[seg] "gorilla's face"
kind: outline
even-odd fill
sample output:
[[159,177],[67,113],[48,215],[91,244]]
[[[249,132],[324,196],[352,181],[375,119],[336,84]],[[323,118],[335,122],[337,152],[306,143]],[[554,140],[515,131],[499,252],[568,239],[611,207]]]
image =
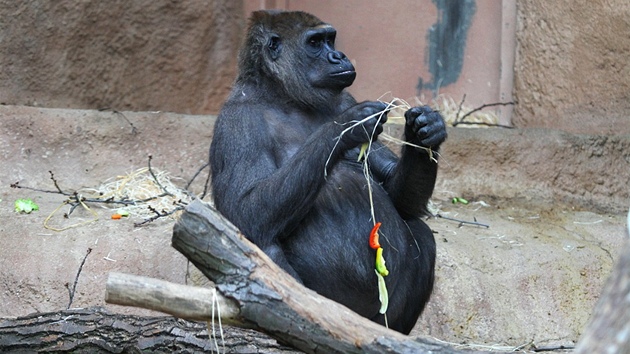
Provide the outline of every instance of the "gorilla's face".
[[291,92],[300,86],[300,91],[308,88],[312,94],[313,89],[326,90],[338,92],[352,84],[356,76],[354,67],[343,52],[335,50],[336,29],[327,24],[319,24],[312,27],[306,28],[297,33],[286,33],[280,29],[269,34],[266,47],[270,72]]
[[245,41],[239,54],[239,80],[252,82],[267,87],[259,89],[276,91],[279,97],[287,98],[303,107],[314,109],[318,107],[327,107],[341,98],[340,93],[354,82],[356,75],[355,69],[344,53],[335,49],[336,29],[310,14],[301,12],[258,11],[253,13]]
[[308,71],[308,78],[313,87],[323,88],[342,89],[351,85],[356,77],[355,69],[344,53],[335,49],[335,43],[336,31],[331,25],[322,25],[315,28],[305,31],[303,36],[302,43],[306,56],[310,63]]

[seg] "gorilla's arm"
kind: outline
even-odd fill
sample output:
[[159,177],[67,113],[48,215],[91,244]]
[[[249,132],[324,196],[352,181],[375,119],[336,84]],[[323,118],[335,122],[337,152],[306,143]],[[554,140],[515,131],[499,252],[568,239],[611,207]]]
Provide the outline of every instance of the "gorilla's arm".
[[[234,119],[237,117],[259,117],[262,112],[253,112],[245,107],[234,106],[224,108],[221,124],[217,125],[211,158],[213,173],[213,195],[217,209],[225,215],[253,242],[275,262],[298,280],[298,275],[289,265],[278,240],[290,232],[289,226],[296,226],[309,210],[314,202],[316,194],[324,180],[324,165],[334,145],[335,130],[323,127],[310,137],[287,164],[278,168],[275,159],[270,134],[261,120]],[[222,137],[233,137],[238,136],[238,140],[222,141]],[[224,160],[240,161],[224,164]]]
[[[398,212],[404,219],[408,219],[424,215],[428,215],[427,204],[433,192],[436,180],[437,172],[437,162],[431,160],[429,154],[423,150],[405,145],[402,149],[402,154],[399,162],[393,170],[389,179],[385,185],[385,187],[395,205]],[[433,154],[434,158],[438,156]]]

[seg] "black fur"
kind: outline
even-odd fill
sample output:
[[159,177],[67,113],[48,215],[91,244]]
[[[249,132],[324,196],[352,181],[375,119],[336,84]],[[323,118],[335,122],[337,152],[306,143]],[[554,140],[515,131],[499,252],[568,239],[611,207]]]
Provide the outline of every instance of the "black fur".
[[[344,89],[354,81],[355,69],[344,54],[334,49],[335,30],[312,15],[300,12],[260,12],[253,14],[239,58],[239,73],[232,92],[222,109],[216,124],[210,151],[214,200],[217,208],[281,267],[308,287],[379,323],[384,323],[378,298],[377,279],[374,271],[375,251],[369,247],[368,240],[372,225],[366,178],[357,159],[360,144],[374,139],[369,157],[376,221],[382,222],[380,241],[390,274],[386,278],[390,299],[387,315],[390,327],[405,334],[410,332],[431,294],[434,278],[435,244],[431,230],[420,218],[427,213],[426,206],[435,185],[437,165],[422,148],[404,147],[400,159],[376,139],[387,117],[377,115],[341,135],[352,123],[384,110],[386,105],[379,102],[358,103]],[[406,113],[405,140],[437,151],[446,137],[445,125],[440,115],[427,107],[414,107]]]

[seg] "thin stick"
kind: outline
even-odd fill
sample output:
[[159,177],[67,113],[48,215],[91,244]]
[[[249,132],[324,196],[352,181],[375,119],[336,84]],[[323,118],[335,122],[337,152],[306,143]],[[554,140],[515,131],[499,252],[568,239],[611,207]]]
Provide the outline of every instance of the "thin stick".
[[121,112],[114,109],[110,107],[104,107],[96,109],[99,111],[110,111],[115,114],[122,116],[131,127],[132,129],[132,134],[135,135],[137,134],[137,130],[136,128],[130,120]]
[[74,282],[71,291],[69,287],[68,286],[69,296],[69,303],[67,307],[67,309],[69,309],[73,301],[74,296],[79,277],[82,271],[82,269],[84,265],[89,254],[91,253],[92,249],[88,247],[86,254],[83,259],[76,274]]
[[564,350],[574,350],[575,348],[575,346],[560,345],[556,346],[551,346],[537,347],[532,350],[535,352],[553,351]]
[[158,211],[154,208],[149,205],[147,208],[152,211],[155,215],[149,218],[137,223],[134,223],[134,227],[138,227],[164,217],[169,216],[179,211],[184,210],[185,206],[186,205],[188,205],[182,201],[179,201],[180,205],[177,206],[173,209],[167,212],[165,211],[160,212]]
[[154,173],[151,167],[151,165],[152,155],[149,155],[148,160],[148,169],[151,175],[154,179],[155,183],[163,190],[166,195],[171,196],[175,196],[166,190],[166,189],[159,181],[157,177]]
[[455,121],[456,123],[459,119],[459,115],[463,106],[466,96],[466,94],[464,94],[460,103],[458,107],[458,110],[455,116]]
[[210,169],[209,169],[207,177],[205,182],[203,191],[200,197],[200,199],[204,199],[207,194],[209,185],[210,185],[211,173]]
[[472,110],[464,115],[461,119],[457,120],[452,124],[455,128],[458,124],[462,124],[465,118],[473,113],[481,110],[488,107],[500,106],[513,105],[516,103],[514,102],[498,102],[496,103],[484,104]]
[[466,224],[478,226],[487,228],[491,227],[489,225],[476,222],[468,221],[447,217],[440,214],[436,214],[437,217],[440,218],[452,221],[459,222],[461,227],[464,224]]
[[54,185],[60,193],[63,193],[56,180],[54,177],[54,176],[53,172],[49,170],[51,180],[53,181]]
[[[185,187],[185,191],[189,191],[190,186],[197,177],[205,168],[209,168],[210,167],[210,163],[208,162],[201,167],[200,167],[190,180]],[[207,195],[209,183],[210,183],[211,173],[210,168],[204,184],[204,188],[199,198],[199,199],[203,199]],[[188,193],[191,194],[193,193]]]
[[72,196],[72,193],[65,192],[56,190],[57,191],[50,190],[46,190],[25,186],[19,185],[19,182],[17,182],[9,185],[11,186],[9,187],[13,188],[29,190],[43,193],[60,194],[66,196]]
[[196,171],[196,172],[189,181],[185,187],[186,190],[188,190],[191,185],[196,178],[204,169],[210,165],[209,162],[207,162]]
[[[510,129],[515,129],[515,127],[511,126],[493,123],[483,122],[469,122],[461,121],[456,123],[458,124],[456,125],[480,125],[492,127],[496,127]],[[456,126],[454,122],[453,126]]]

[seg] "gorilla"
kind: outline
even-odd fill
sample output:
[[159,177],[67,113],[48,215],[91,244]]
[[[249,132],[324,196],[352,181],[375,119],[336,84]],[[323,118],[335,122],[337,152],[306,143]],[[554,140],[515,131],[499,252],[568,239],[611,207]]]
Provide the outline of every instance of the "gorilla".
[[[218,116],[210,149],[213,197],[216,208],[285,271],[306,286],[365,317],[406,334],[411,331],[429,298],[433,288],[436,248],[432,230],[420,219],[428,214],[427,205],[434,188],[437,172],[436,153],[440,145],[447,138],[445,124],[440,114],[426,106],[411,108],[405,112],[404,140],[409,143],[402,147],[400,158],[377,139],[387,119],[387,104],[375,101],[357,102],[345,89],[353,83],[356,75],[354,67],[344,53],[335,49],[336,30],[313,15],[302,12],[259,11],[252,14],[238,60],[239,72],[230,94]],[[389,294],[389,305],[384,316],[380,311],[378,277],[375,273],[375,249],[371,248],[368,241],[375,222],[382,222],[378,232],[389,275],[384,278]],[[368,192],[368,180],[358,159],[361,145],[370,142],[371,146],[367,159],[372,196]]]

